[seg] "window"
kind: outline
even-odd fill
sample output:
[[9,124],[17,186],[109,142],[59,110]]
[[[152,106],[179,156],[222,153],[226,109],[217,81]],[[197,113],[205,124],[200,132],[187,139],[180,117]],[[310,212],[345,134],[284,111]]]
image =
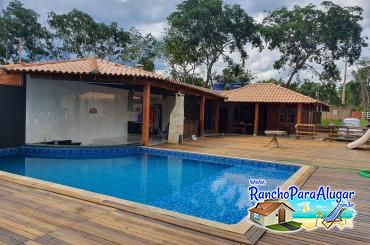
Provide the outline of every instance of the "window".
[[296,109],[294,108],[280,108],[279,117],[279,122],[282,123],[294,124],[296,120]]
[[253,217],[255,220],[259,220],[260,219],[260,215],[256,213],[253,213]]
[[129,91],[128,94],[128,111],[134,112],[136,111],[140,111],[142,106],[142,97],[137,95],[136,95],[134,91]]

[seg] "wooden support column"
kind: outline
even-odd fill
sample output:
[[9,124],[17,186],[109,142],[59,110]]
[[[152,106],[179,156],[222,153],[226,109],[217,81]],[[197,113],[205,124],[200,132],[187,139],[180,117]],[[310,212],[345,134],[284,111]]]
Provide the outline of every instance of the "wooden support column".
[[142,129],[142,143],[144,146],[148,146],[149,144],[149,139],[150,119],[150,83],[151,82],[147,81],[144,83],[143,98],[143,105],[142,116],[143,120]]
[[302,123],[302,112],[303,104],[299,103],[297,107],[297,116],[296,123],[298,124]]
[[215,101],[214,103],[215,107],[214,110],[215,116],[214,131],[215,133],[219,133],[219,115],[220,107],[220,103],[219,101]]
[[201,96],[200,99],[200,111],[199,128],[199,132],[200,136],[203,136],[204,134],[204,124],[205,108],[205,96]]
[[259,118],[259,103],[255,103],[255,110],[254,125],[254,134],[257,135],[258,135]]

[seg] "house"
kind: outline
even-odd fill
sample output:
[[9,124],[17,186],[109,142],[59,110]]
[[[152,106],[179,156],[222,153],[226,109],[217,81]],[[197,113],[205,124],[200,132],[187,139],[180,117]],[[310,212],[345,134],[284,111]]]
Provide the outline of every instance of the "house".
[[293,214],[294,210],[290,207],[288,203],[284,202],[270,201],[266,201],[264,202],[260,202],[253,208],[249,210],[251,220],[263,226],[267,226],[277,224],[293,221]]
[[[220,102],[224,101],[224,96],[212,90],[170,80],[158,74],[146,71],[139,67],[132,68],[122,65],[95,58],[83,58],[69,60],[34,63],[24,63],[0,66],[0,111],[1,115],[0,142],[0,147],[9,147],[27,144],[66,144],[75,143],[85,145],[117,145],[135,143],[146,145],[163,140],[167,140],[172,143],[178,143],[184,137],[189,137],[193,134],[203,135],[205,127],[210,132],[217,132],[218,127],[216,113]],[[212,124],[205,125],[205,119],[204,114],[212,118]]]
[[27,144],[52,144],[111,145],[120,145],[134,143],[148,145],[162,142],[177,143],[194,135],[201,136],[209,134],[222,133],[263,134],[265,130],[283,130],[293,134],[295,123],[320,123],[321,111],[329,109],[327,105],[319,101],[274,84],[260,83],[222,92],[174,81],[153,72],[146,71],[140,66],[133,68],[96,58],[82,58],[78,59],[32,63],[23,63],[0,66],[0,124],[0,148],[17,146]]
[[319,124],[321,121],[321,111],[329,111],[329,106],[322,102],[286,88],[272,83],[256,83],[232,90],[222,91],[221,94],[227,97],[225,101],[221,106],[220,113],[222,119],[220,122],[220,131],[227,133],[237,133],[263,135],[265,130],[281,130],[285,131],[289,134],[295,133],[295,126],[297,123],[310,124]]

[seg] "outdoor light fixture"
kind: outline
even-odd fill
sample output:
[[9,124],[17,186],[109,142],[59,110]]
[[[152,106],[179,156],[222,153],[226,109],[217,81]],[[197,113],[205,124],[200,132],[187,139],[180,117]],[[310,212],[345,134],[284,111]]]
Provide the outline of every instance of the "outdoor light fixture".
[[89,109],[89,113],[92,114],[97,114],[97,109],[94,107],[93,107]]

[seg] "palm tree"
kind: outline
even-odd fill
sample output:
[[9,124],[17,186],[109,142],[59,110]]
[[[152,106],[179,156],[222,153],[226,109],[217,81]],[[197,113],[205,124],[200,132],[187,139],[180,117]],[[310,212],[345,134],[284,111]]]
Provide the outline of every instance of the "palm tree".
[[322,220],[323,216],[323,212],[319,209],[318,208],[315,212],[316,216],[316,228],[318,225],[318,219],[321,218]]

